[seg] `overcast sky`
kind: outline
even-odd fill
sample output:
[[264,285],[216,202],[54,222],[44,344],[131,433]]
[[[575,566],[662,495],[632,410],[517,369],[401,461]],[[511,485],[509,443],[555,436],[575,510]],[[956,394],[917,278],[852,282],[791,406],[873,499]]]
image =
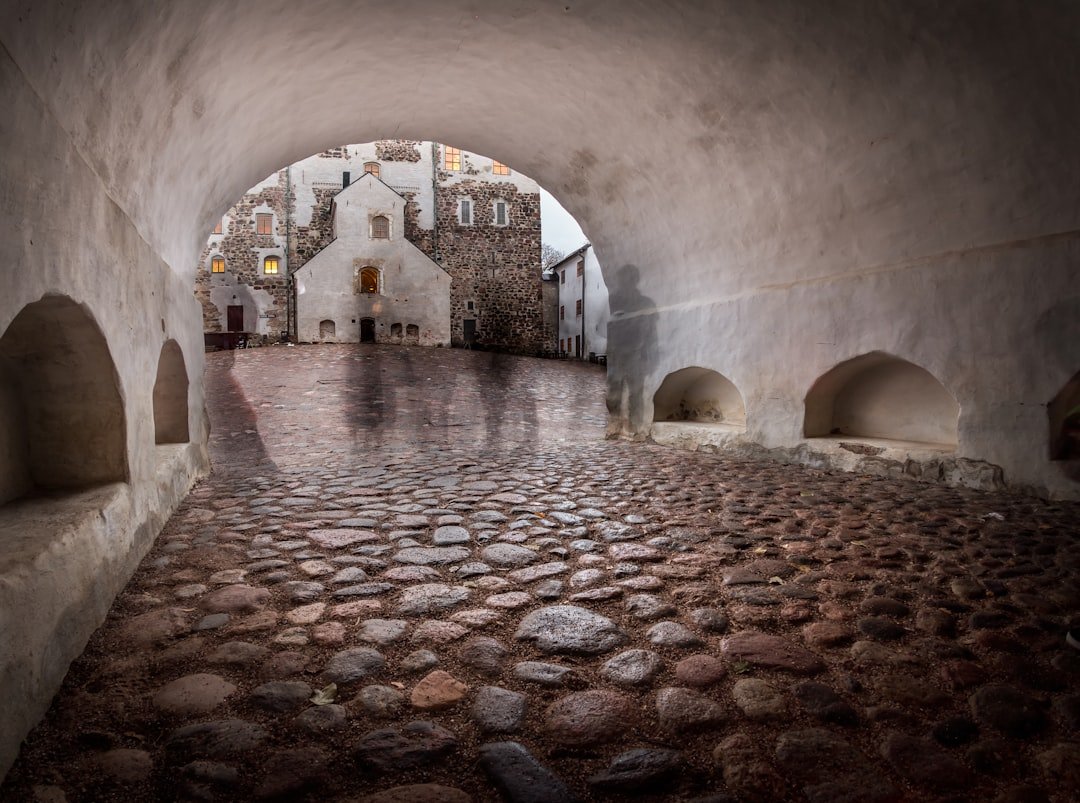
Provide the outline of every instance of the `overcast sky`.
[[587,239],[576,221],[559,203],[550,193],[541,188],[540,192],[541,198],[542,242],[556,248],[564,254],[570,253],[586,243]]

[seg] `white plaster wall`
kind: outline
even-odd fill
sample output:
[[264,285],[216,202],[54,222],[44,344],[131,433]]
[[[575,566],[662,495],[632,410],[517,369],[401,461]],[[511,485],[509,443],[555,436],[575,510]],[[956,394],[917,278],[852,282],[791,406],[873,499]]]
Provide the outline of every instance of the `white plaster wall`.
[[[78,655],[163,524],[198,474],[207,469],[199,312],[188,280],[169,270],[116,203],[6,52],[0,52],[0,102],[6,113],[0,132],[0,182],[5,197],[0,215],[0,333],[4,332],[22,308],[50,293],[64,294],[85,307],[105,335],[116,369],[125,410],[126,457],[131,481],[45,503],[13,502],[0,506],[0,686],[4,691],[4,714],[0,719],[0,773],[7,772],[21,740],[46,709],[70,662]],[[167,483],[158,478],[152,395],[161,345],[172,337],[182,348],[191,381],[189,392],[191,444],[176,452]]]
[[[566,260],[554,267],[558,277],[559,305],[565,307],[566,317],[560,321],[559,339],[570,339],[571,345],[566,351],[573,353],[573,337],[582,335],[582,357],[587,358],[590,352],[600,355],[607,353],[607,326],[610,313],[607,289],[601,268],[594,249],[589,247],[581,254]],[[575,313],[578,299],[583,299],[584,316],[579,316]],[[577,264],[584,260],[584,271],[582,276],[577,276]],[[564,282],[561,277],[564,272],[566,277]]]
[[[448,345],[450,337],[450,276],[403,236],[405,200],[369,173],[338,194],[334,206],[336,239],[296,272],[298,329],[299,340],[308,342],[320,340],[320,322],[333,319],[335,326],[334,342],[358,342],[360,338],[360,320],[369,317],[376,321],[376,337],[379,342],[390,341],[392,324],[401,323],[403,332],[410,323],[418,326],[420,345]],[[378,295],[356,294],[353,290],[358,270],[370,266],[380,270],[380,291]],[[370,220],[377,214],[390,218],[391,239],[370,238]]]

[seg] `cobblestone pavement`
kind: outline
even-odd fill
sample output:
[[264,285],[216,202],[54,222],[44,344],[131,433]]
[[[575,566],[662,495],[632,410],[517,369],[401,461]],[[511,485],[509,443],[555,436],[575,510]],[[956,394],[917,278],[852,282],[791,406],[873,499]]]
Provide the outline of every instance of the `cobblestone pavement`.
[[647,444],[603,441],[603,376],[593,367],[469,352],[361,346],[264,349],[207,356],[215,474],[196,488],[170,522],[82,657],[0,793],[2,800],[310,800],[429,801],[567,801],[576,799],[881,801],[898,800],[1063,801],[1080,798],[1080,652],[1065,644],[1066,621],[1080,610],[1079,506],[673,451]]

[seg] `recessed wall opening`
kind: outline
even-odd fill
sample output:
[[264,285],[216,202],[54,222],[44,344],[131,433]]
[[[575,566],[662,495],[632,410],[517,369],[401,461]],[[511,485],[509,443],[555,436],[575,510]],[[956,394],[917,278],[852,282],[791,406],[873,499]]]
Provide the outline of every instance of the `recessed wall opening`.
[[336,323],[332,320],[326,319],[319,322],[319,338],[322,340],[332,339],[336,337]]
[[743,399],[735,385],[720,373],[701,367],[689,367],[670,373],[653,396],[654,420],[658,422],[691,422],[744,428],[746,419]]
[[156,380],[153,391],[153,401],[156,444],[166,444],[187,443],[189,439],[188,404],[188,388],[189,382],[182,350],[175,340],[168,340],[163,346],[160,353]]
[[809,438],[845,436],[922,444],[934,448],[952,450],[957,446],[957,427],[960,409],[956,400],[932,374],[915,364],[883,352],[871,352],[841,363],[822,376],[814,384],[805,399],[804,435]]
[[390,329],[390,334],[391,338],[399,339],[402,337],[403,329],[403,325],[399,322],[395,323],[392,323]]
[[1048,410],[1050,433],[1050,460],[1055,461],[1073,461],[1080,462],[1080,372],[1077,372],[1048,405]]
[[405,331],[405,342],[416,344],[419,340],[419,327],[415,324],[407,324]]
[[39,492],[70,491],[127,479],[125,414],[116,370],[103,334],[86,309],[65,296],[49,295],[23,308],[0,337],[0,504]]

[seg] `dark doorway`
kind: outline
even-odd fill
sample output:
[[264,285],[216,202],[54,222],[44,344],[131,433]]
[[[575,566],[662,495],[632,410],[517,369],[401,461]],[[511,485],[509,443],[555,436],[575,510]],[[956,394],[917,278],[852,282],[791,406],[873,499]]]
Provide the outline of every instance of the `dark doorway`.
[[227,330],[230,332],[240,332],[244,331],[244,307],[241,305],[229,305],[227,308]]
[[467,347],[471,347],[475,344],[476,338],[476,319],[463,319],[463,330],[464,342]]
[[375,343],[375,320],[370,318],[363,318],[360,322],[360,342],[365,343]]

